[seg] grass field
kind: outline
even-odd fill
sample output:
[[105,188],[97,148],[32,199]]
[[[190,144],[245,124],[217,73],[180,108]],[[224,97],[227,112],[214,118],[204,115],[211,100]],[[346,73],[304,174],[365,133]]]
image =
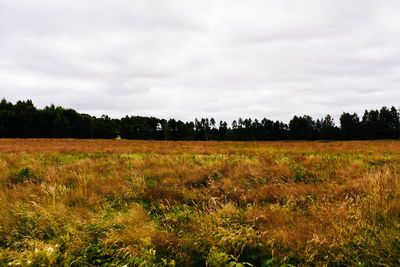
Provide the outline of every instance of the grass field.
[[0,265],[33,265],[185,266],[250,266],[315,265],[373,265],[394,266],[400,264],[400,141],[317,142],[173,142],[110,140],[86,140],[2,139],[0,143]]

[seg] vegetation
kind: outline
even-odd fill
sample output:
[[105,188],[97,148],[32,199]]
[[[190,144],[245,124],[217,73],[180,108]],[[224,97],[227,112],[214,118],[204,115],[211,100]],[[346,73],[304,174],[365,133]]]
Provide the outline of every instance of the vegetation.
[[65,266],[99,265],[116,266],[249,266],[330,265],[375,265],[394,266],[400,263],[400,141],[302,142],[179,142],[110,140],[32,139],[0,139],[0,265]]
[[184,122],[173,119],[168,120],[151,117],[129,116],[119,119],[112,119],[105,115],[100,118],[78,113],[74,110],[52,105],[38,110],[30,100],[17,102],[13,104],[3,99],[0,103],[0,138],[95,138],[110,139],[119,136],[125,139],[158,140],[285,140],[359,140],[382,139],[400,139],[400,112],[394,107],[383,107],[379,110],[366,110],[361,120],[356,113],[343,113],[340,118],[340,127],[336,127],[333,119],[329,114],[323,118],[315,120],[309,116],[294,116],[288,124],[278,121],[273,121],[265,118],[260,121],[240,118],[232,122],[230,127],[227,122],[220,121],[218,125],[214,118],[202,118],[193,122]]

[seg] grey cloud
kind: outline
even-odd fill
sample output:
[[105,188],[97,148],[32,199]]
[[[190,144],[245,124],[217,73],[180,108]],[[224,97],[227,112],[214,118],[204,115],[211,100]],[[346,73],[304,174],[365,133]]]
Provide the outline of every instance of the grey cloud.
[[320,118],[328,112],[337,117],[344,111],[363,113],[364,108],[378,108],[383,105],[400,105],[400,62],[400,3],[394,0],[376,1],[335,0],[323,1],[250,1],[234,0],[197,2],[178,0],[167,1],[89,0],[82,1],[20,0],[0,0],[0,96],[12,100],[31,98],[40,107],[53,103],[95,115],[109,114],[114,117],[129,115],[143,115],[192,120],[196,117],[207,116],[230,121],[239,117],[265,117],[287,121],[295,114],[308,114]]

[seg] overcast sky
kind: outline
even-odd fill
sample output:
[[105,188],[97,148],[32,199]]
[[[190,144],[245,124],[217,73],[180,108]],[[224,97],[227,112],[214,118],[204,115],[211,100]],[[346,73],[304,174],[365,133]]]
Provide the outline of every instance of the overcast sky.
[[379,108],[384,105],[400,107],[400,1],[369,0],[293,0],[259,1],[214,0],[206,1],[142,0],[0,0],[0,96],[10,101],[32,99],[37,107],[43,107],[52,103],[96,116],[107,114],[113,117],[120,117],[128,114],[192,120],[196,117],[212,117],[230,121],[239,117],[268,118],[287,121],[294,115],[308,114],[317,118],[329,113],[337,118],[344,111],[363,113],[364,109]]

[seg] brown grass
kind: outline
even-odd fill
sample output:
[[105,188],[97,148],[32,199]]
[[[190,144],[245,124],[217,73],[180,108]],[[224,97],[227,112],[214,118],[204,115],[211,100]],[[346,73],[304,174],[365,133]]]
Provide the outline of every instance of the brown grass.
[[138,265],[223,266],[227,264],[249,262],[255,266],[291,264],[300,265],[398,265],[400,257],[400,141],[320,142],[181,142],[47,139],[1,139],[0,144],[0,264],[77,265]]

